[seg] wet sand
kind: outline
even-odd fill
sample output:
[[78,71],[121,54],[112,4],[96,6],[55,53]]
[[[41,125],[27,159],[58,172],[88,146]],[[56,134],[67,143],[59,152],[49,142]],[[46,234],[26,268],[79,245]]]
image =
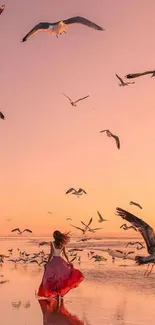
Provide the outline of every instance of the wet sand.
[[[43,268],[36,265],[25,265],[22,263],[15,265],[11,262],[6,261],[0,268],[0,274],[3,275],[0,280],[8,280],[9,282],[0,285],[1,323],[3,325],[62,325],[101,325],[105,324],[112,325],[135,324],[148,325],[154,325],[155,313],[154,303],[155,291],[155,275],[153,272],[148,279],[143,276],[146,267],[139,267],[132,261],[117,259],[113,264],[111,258],[106,252],[96,252],[109,259],[99,264],[89,260],[87,256],[88,250],[85,244],[85,250],[78,253],[81,257],[81,264],[75,261],[74,266],[80,269],[85,276],[85,279],[78,288],[70,291],[64,298],[64,305],[58,310],[53,302],[51,305],[44,303],[40,304],[36,298],[35,294],[41,281],[43,272]],[[14,248],[13,257],[18,255],[17,247],[29,253],[31,253],[39,250],[38,246],[23,239],[19,240],[1,241],[1,249],[0,254],[8,254],[8,248]],[[100,243],[100,249],[102,249],[102,243]],[[48,248],[43,247],[46,252]],[[140,253],[142,256],[145,252]]]

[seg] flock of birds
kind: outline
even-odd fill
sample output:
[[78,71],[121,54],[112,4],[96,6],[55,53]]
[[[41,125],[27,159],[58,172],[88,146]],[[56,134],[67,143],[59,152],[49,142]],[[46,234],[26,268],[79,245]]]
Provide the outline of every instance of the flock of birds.
[[[145,264],[152,265],[151,270],[148,274],[151,273],[155,263],[155,234],[153,230],[149,225],[139,218],[125,210],[118,208],[116,210],[116,214],[120,216],[132,225],[128,226],[125,222],[120,228],[124,230],[132,229],[140,233],[145,241],[147,249],[149,256],[136,256],[135,260],[137,264]],[[28,41],[31,37],[35,35],[39,32],[46,32],[50,35],[55,35],[57,38],[64,33],[65,35],[69,26],[71,26],[74,24],[81,24],[98,31],[105,31],[104,28],[89,20],[83,17],[76,16],[67,19],[54,22],[40,22],[36,25],[23,37],[22,42]],[[21,261],[26,264],[29,263],[35,263],[40,266],[46,264],[48,256],[42,251],[31,255],[24,252],[19,252],[19,257],[16,259],[8,259],[16,264]],[[83,236],[88,232],[93,233],[103,228],[91,228],[90,225],[92,224],[93,218],[91,218],[87,224],[82,221],[81,222],[84,228],[73,225],[70,225],[82,232],[83,237],[78,241],[86,241],[90,238]],[[125,77],[128,79],[132,79],[141,77],[150,74],[152,79],[155,75],[155,70],[151,70],[140,73],[136,73],[128,74]],[[118,136],[114,134],[108,129],[100,130],[100,133],[106,133],[107,136],[112,138],[115,140],[117,148],[120,149],[120,140]],[[88,193],[82,188],[77,189],[71,188],[64,194],[71,194],[79,197],[84,194],[86,195]],[[111,250],[108,250],[109,254],[114,258],[121,254],[122,258],[127,258],[132,252],[125,253],[119,250],[115,250],[115,257]],[[72,106],[76,107],[79,102],[87,99],[89,95],[85,96],[74,101],[68,96],[63,93],[63,94],[69,101]],[[120,87],[128,86],[136,82],[124,81],[117,73],[116,76],[120,83],[119,84]],[[16,228],[11,231],[16,232],[21,236],[24,232],[31,233],[33,232],[29,229],[20,230],[19,228]],[[144,248],[143,244],[139,242],[129,242],[128,245],[140,245],[136,248],[140,250]],[[96,261],[105,260],[101,256],[92,254],[92,258]],[[98,221],[101,223],[108,220],[103,218],[99,211],[97,211],[99,219]],[[140,204],[130,200],[130,205],[134,205],[142,209],[142,207]],[[4,258],[8,258],[8,256],[0,255],[0,263],[3,264],[4,262]],[[6,6],[1,4],[0,9],[0,15],[2,14]],[[5,120],[4,114],[0,111],[0,119]],[[73,257],[72,261],[77,258],[77,254]],[[38,245],[41,246],[47,242],[43,242]],[[71,218],[67,218],[67,220],[71,220]],[[47,213],[52,214],[51,211]],[[12,219],[8,219],[9,222]],[[1,283],[5,283],[2,280]]]

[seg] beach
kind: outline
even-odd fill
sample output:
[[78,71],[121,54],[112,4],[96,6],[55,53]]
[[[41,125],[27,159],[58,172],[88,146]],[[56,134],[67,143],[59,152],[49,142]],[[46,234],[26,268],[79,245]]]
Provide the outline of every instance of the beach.
[[[78,288],[71,290],[64,298],[64,302],[63,311],[55,312],[52,313],[52,308],[47,310],[48,316],[46,320],[46,312],[44,315],[40,304],[36,297],[36,292],[41,281],[44,268],[34,264],[19,262],[16,265],[7,258],[0,269],[1,279],[9,281],[0,285],[1,295],[0,294],[1,314],[1,324],[6,325],[34,325],[34,321],[36,325],[67,325],[71,324],[98,325],[108,324],[109,325],[137,324],[146,325],[154,325],[155,311],[153,307],[154,303],[155,283],[155,275],[153,272],[148,278],[144,278],[144,274],[146,266],[141,267],[137,266],[133,260],[128,260],[116,259],[113,264],[112,259],[106,252],[101,251],[106,246],[117,247],[122,248],[126,242],[125,238],[121,240],[111,239],[108,241],[93,241],[86,244],[78,243],[79,247],[84,247],[84,250],[78,253],[81,258],[81,263],[74,261],[74,267],[79,268],[84,275],[85,279]],[[42,249],[48,253],[48,247],[38,247],[39,239],[19,238],[1,239],[1,254],[8,254],[8,249],[13,248],[13,253],[10,259],[18,258],[18,247],[21,251],[25,250],[28,253],[37,252]],[[105,257],[107,261],[99,263],[89,259],[87,254],[94,247],[95,254],[100,254]],[[73,242],[70,246],[75,247],[77,243]],[[141,252],[142,256],[146,252]]]

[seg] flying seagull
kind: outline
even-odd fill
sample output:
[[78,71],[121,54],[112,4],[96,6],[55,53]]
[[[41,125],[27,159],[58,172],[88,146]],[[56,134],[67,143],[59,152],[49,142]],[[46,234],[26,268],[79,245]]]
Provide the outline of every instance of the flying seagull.
[[137,228],[137,229],[141,234],[146,243],[148,254],[149,252],[149,256],[145,257],[146,256],[136,256],[135,259],[136,263],[140,265],[143,264],[151,264],[153,263],[151,270],[148,272],[148,268],[145,274],[145,276],[147,272],[147,276],[152,272],[155,262],[155,233],[153,229],[145,222],[141,219],[132,214],[127,211],[120,208],[116,208],[117,215],[121,216],[124,219],[131,223],[133,226]]
[[129,84],[133,84],[136,82],[124,82],[123,79],[116,74],[116,76],[119,80],[121,83],[120,82],[119,86],[128,86]]
[[109,221],[105,219],[104,219],[98,210],[97,213],[98,214],[99,218],[98,222],[101,223],[105,221]]
[[66,95],[63,93],[62,94],[69,99],[71,105],[75,107],[77,107],[77,104],[78,102],[83,100],[89,97],[89,95],[86,96],[79,99],[75,101],[72,101],[71,98],[70,98]]
[[82,228],[72,225],[71,226],[77,229],[82,231],[83,235],[84,235],[89,228],[89,227],[92,222],[93,218],[90,218],[90,219],[87,225],[85,224],[81,221],[81,222],[85,227],[83,230]]
[[77,190],[73,189],[75,188],[69,188],[71,189],[67,190],[65,194],[69,194],[70,193],[77,196],[79,198],[80,195],[87,194],[85,190],[81,188],[80,188]]
[[127,226],[127,224],[124,224],[119,227],[123,229],[123,230],[134,229],[136,232],[137,230],[137,228],[133,226]]
[[85,18],[78,16],[67,19],[55,22],[41,22],[34,27],[22,40],[22,42],[23,42],[27,41],[30,37],[40,31],[45,31],[49,33],[50,34],[56,35],[57,37],[63,33],[66,33],[66,29],[67,29],[69,25],[76,23],[82,24],[86,26],[100,31],[104,31],[104,29],[98,25]]
[[4,10],[6,6],[7,5],[1,5],[0,8],[0,16]]
[[72,218],[68,217],[70,218],[66,218],[66,220],[71,220],[72,222]]
[[[88,227],[90,226],[90,224],[86,225],[82,220],[81,223],[86,227],[86,231],[87,230],[90,232],[94,233],[98,230],[104,229],[102,228],[92,228]],[[92,219],[91,217],[90,221]]]
[[18,232],[18,234],[23,234],[21,233],[27,232],[31,233],[33,232],[29,229],[25,229],[22,231],[18,228],[13,229],[11,232]]
[[0,118],[4,120],[5,120],[5,117],[1,111],[0,112]]
[[139,246],[141,247],[137,246],[137,250],[140,250],[146,247],[140,242],[138,241],[136,242],[128,242],[127,246],[126,244],[126,249],[129,245],[133,245],[131,246],[136,245],[141,245]]
[[142,208],[142,206],[140,204],[133,201],[130,201],[129,203],[130,205],[134,205],[140,208],[141,210]]
[[50,212],[47,213],[52,215],[52,212],[48,211]]
[[136,73],[128,74],[125,76],[128,80],[129,79],[140,77],[145,75],[152,74],[151,78],[152,77],[154,77],[155,75],[155,70],[150,70],[152,71],[141,72],[143,73]]
[[106,135],[109,137],[113,137],[115,139],[116,143],[118,149],[120,149],[120,142],[119,137],[111,133],[111,131],[110,131],[106,129],[107,130],[103,130],[99,132],[101,133],[106,132]]

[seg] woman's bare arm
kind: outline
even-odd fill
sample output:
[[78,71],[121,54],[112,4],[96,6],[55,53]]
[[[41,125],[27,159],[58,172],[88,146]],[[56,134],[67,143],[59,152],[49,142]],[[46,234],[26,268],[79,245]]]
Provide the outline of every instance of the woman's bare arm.
[[52,243],[50,247],[50,252],[47,263],[48,264],[53,256],[53,250],[54,252],[53,248]]
[[70,263],[68,256],[66,252],[65,246],[63,249],[63,253],[68,263]]

